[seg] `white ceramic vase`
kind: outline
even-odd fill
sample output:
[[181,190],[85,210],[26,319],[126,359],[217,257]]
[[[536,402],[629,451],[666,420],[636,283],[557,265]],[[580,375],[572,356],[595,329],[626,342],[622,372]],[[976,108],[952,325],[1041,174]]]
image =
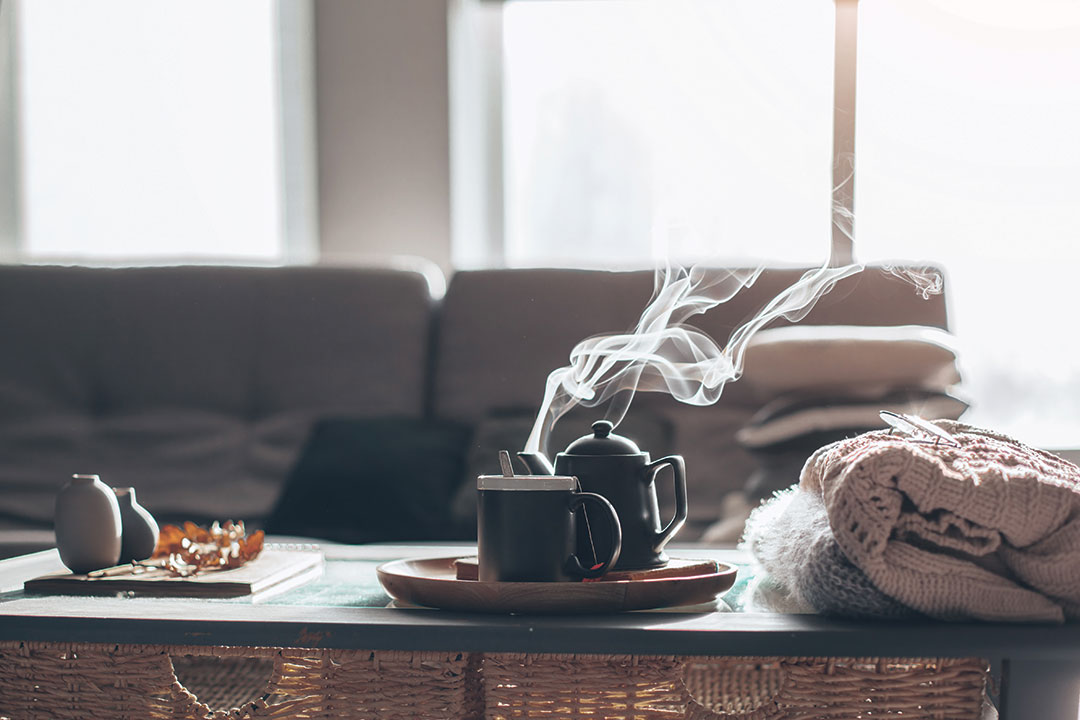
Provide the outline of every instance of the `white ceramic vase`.
[[97,475],[75,475],[60,491],[56,499],[54,517],[54,527],[57,545],[62,563],[75,573],[86,573],[93,570],[112,566],[118,563],[121,550],[122,522],[119,505],[112,489],[103,483]]
[[137,502],[134,488],[113,488],[119,504],[122,528],[122,537],[119,564],[148,559],[152,556],[158,542],[159,530],[158,524],[150,513]]

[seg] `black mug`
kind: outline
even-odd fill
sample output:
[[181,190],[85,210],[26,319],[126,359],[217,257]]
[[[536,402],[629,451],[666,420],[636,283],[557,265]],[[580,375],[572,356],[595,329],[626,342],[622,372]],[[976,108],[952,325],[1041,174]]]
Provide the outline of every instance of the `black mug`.
[[[580,491],[577,479],[572,476],[479,476],[478,481],[478,556],[480,581],[516,582],[544,582],[567,581],[601,577],[617,562],[621,547],[621,529],[617,515],[611,504],[600,495]],[[590,566],[584,566],[576,554],[576,510],[587,504],[592,505],[608,518],[607,557]]]

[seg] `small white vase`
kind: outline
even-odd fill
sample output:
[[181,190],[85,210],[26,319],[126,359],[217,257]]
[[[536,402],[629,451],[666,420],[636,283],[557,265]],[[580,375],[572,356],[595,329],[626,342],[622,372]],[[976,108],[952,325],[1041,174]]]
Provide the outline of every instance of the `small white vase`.
[[159,534],[159,527],[152,515],[136,501],[135,488],[113,488],[119,504],[122,528],[122,537],[119,564],[151,558],[157,545]]
[[60,491],[55,502],[54,528],[61,561],[73,572],[83,574],[93,570],[112,566],[118,563],[121,550],[122,520],[116,496],[111,488],[103,483],[97,475],[75,475]]

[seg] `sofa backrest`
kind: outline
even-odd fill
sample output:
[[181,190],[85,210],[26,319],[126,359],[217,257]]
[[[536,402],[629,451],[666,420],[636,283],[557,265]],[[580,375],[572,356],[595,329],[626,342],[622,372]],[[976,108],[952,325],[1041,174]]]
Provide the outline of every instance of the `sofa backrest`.
[[[569,352],[577,342],[595,334],[625,331],[635,325],[653,290],[652,271],[616,272],[552,269],[458,271],[452,278],[442,304],[434,382],[435,415],[474,423],[496,408],[538,406],[548,372],[567,363]],[[842,281],[822,299],[800,324],[891,325],[916,324],[945,328],[947,323],[943,294],[922,298],[911,284],[873,268]],[[723,345],[733,330],[802,274],[802,269],[766,270],[754,285],[705,314],[691,318],[690,322]],[[729,402],[745,402],[751,394],[736,382],[724,391],[730,394]]]
[[97,268],[12,266],[0,270],[0,523],[50,525],[54,494],[72,473],[99,473],[108,484],[136,486],[141,502],[165,518],[261,519],[272,505],[314,419],[331,415],[420,417],[424,411],[432,301],[426,277],[410,270],[316,267],[262,268],[229,267]]
[[[268,268],[206,267],[100,268],[0,266],[0,528],[50,525],[55,493],[72,473],[97,473],[114,486],[135,486],[142,502],[164,520],[263,519],[273,505],[315,420],[326,418],[426,418],[463,424],[471,436],[462,487],[467,489],[478,472],[498,472],[496,450],[521,448],[541,399],[547,373],[566,363],[570,349],[584,337],[632,328],[653,290],[653,273],[546,269],[473,271],[454,274],[441,305],[434,303],[424,274],[407,270],[316,267]],[[686,458],[691,489],[691,526],[716,520],[724,493],[741,485],[754,465],[733,436],[762,402],[746,384],[737,382],[711,407],[691,407],[652,392],[638,395],[621,430],[656,456],[678,451]],[[947,325],[943,295],[923,300],[910,285],[873,269],[844,281],[822,299],[802,324]],[[730,302],[692,320],[719,342],[799,275],[800,270],[770,270]],[[550,444],[556,451],[584,432],[602,410],[576,409],[557,425]],[[475,499],[459,494],[466,508]]]
[[[566,364],[573,345],[590,335],[624,331],[633,327],[653,293],[653,273],[543,269],[462,271],[453,275],[441,307],[433,387],[434,414],[475,425],[473,471],[498,473],[496,453],[498,443],[521,442],[542,399],[547,373]],[[727,385],[718,404],[707,407],[689,407],[657,393],[638,393],[622,429],[655,457],[677,451],[686,458],[691,502],[691,524],[705,525],[718,518],[723,495],[741,485],[753,468],[753,460],[735,444],[734,433],[762,403],[751,388],[737,382]],[[943,294],[924,299],[910,283],[872,268],[844,280],[820,300],[801,324],[886,325],[918,324],[943,328],[948,324]],[[755,283],[728,302],[689,320],[721,344],[739,326],[804,272],[796,268],[765,271]],[[602,417],[603,409],[573,409],[556,427],[551,439],[552,452],[562,449],[570,440],[588,432],[590,420]]]

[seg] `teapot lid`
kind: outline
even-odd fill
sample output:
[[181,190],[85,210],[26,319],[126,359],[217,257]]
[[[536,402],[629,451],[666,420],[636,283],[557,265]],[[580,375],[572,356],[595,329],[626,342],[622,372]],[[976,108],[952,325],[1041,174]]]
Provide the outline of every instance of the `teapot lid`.
[[592,424],[593,434],[584,436],[576,440],[567,447],[565,454],[598,456],[599,455],[634,455],[642,453],[636,444],[628,438],[612,433],[614,426],[609,420],[598,420]]

